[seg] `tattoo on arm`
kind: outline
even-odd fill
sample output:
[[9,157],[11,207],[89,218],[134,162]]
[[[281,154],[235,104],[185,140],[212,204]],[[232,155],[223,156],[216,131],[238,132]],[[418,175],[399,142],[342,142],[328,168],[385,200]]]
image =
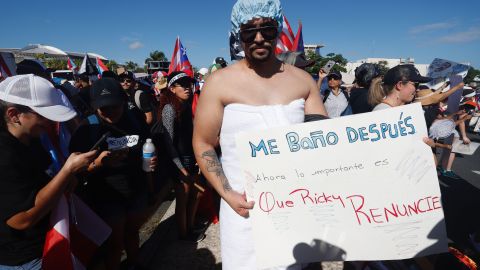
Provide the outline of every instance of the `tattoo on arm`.
[[202,155],[202,159],[205,160],[206,164],[206,168],[208,172],[213,172],[220,180],[223,186],[224,191],[231,191],[232,189],[225,175],[221,164],[215,151],[213,150],[207,150],[209,151],[205,151]]

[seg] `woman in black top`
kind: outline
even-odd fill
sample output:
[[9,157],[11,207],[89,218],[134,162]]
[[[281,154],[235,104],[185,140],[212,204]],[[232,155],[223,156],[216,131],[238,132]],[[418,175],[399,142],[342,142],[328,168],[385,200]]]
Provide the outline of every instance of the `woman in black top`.
[[83,198],[112,229],[112,233],[107,243],[106,265],[108,269],[119,269],[121,260],[122,248],[126,248],[128,264],[134,266],[138,263],[139,243],[139,229],[145,220],[147,201],[147,184],[146,176],[142,169],[142,145],[148,135],[148,129],[143,119],[138,117],[126,108],[126,96],[118,82],[111,78],[103,78],[93,83],[91,90],[91,104],[96,113],[85,120],[79,127],[72,136],[70,144],[70,151],[81,151],[92,148],[101,137],[108,132],[106,140],[99,145],[100,155],[91,163],[86,176],[87,183],[80,185],[80,194]]
[[190,99],[192,92],[193,79],[183,72],[172,72],[168,77],[168,87],[161,96],[158,116],[164,129],[163,136],[165,151],[167,155],[166,159],[162,162],[166,167],[168,171],[168,177],[180,180],[174,182],[176,194],[176,207],[175,212],[180,238],[186,240],[196,240],[200,239],[192,233],[197,205],[197,193],[193,185],[196,177],[198,177],[198,172],[192,146],[193,124],[191,104]]
[[62,195],[75,181],[74,175],[86,168],[96,155],[95,150],[83,154],[75,153],[70,155],[61,169],[53,178],[47,175],[46,171],[51,162],[49,155],[42,147],[38,138],[55,121],[59,122],[71,120],[76,114],[64,95],[48,81],[40,77],[29,74],[10,77],[0,83],[0,169],[1,173],[0,182],[0,269],[9,266],[18,266],[22,269],[40,269],[42,253],[45,240],[45,235],[49,227],[48,221],[50,212],[57,204]]

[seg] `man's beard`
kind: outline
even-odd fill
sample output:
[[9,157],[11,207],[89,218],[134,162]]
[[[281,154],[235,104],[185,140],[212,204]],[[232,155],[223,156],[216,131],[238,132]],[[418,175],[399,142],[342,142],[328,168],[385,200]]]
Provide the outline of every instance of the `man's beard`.
[[[271,56],[274,52],[272,46],[268,45],[262,45],[258,46],[259,45],[249,48],[249,53],[245,55],[252,64],[258,64],[263,63],[269,60]],[[267,53],[259,55],[254,52],[257,49],[264,49],[268,52]]]

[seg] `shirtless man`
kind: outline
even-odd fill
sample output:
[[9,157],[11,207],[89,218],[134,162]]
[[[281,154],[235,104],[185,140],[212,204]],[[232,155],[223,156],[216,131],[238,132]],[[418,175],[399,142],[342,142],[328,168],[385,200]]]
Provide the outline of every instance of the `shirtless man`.
[[[232,31],[239,34],[242,46],[245,53],[245,59],[218,71],[209,76],[205,84],[198,104],[194,126],[193,144],[196,158],[200,168],[207,179],[223,199],[220,213],[221,223],[222,260],[224,269],[251,269],[255,267],[253,244],[243,242],[251,242],[250,222],[248,216],[249,209],[253,208],[255,202],[246,200],[244,189],[244,178],[238,169],[238,160],[224,148],[228,142],[221,142],[227,140],[222,125],[225,120],[228,106],[237,105],[243,106],[247,109],[255,110],[264,104],[268,108],[278,106],[284,108],[289,106],[294,107],[293,102],[300,100],[302,103],[297,106],[300,111],[299,122],[303,122],[304,115],[327,115],[315,82],[308,73],[291,65],[285,64],[278,60],[273,53],[282,23],[282,14],[279,0],[238,0],[232,11]],[[222,164],[214,149],[218,141],[219,133],[222,150]],[[233,160],[231,173],[227,170],[224,159]],[[239,223],[246,223],[242,229],[234,230],[230,234],[223,231],[230,231]],[[243,126],[235,127],[235,132],[242,131]],[[238,184],[234,185],[232,177]],[[240,235],[245,231],[248,235]],[[237,118],[233,117],[234,123]]]

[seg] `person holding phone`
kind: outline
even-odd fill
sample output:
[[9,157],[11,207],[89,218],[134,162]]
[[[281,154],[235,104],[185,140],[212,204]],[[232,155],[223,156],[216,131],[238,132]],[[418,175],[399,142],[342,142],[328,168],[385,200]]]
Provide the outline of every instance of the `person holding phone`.
[[[326,76],[328,83],[328,88],[324,91],[323,96],[323,101],[329,117],[334,118],[346,115],[352,114],[351,108],[349,104],[349,93],[345,89],[341,88],[342,81],[342,77],[341,73],[335,70],[331,70],[329,74]],[[321,74],[319,80],[324,78],[326,73],[319,72]]]
[[[142,144],[149,135],[148,128],[143,118],[138,116],[127,109],[127,97],[119,82],[111,78],[103,78],[94,82],[91,89],[91,105],[95,113],[82,122],[71,138],[70,147],[71,152],[89,150],[100,140],[98,149],[99,155],[90,165],[87,172],[84,176],[86,183],[80,185],[79,193],[92,208],[112,229],[112,234],[107,242],[106,263],[107,269],[119,269],[122,250],[124,246],[127,254],[127,263],[133,267],[137,263],[139,250],[139,237],[138,230],[145,220],[147,201],[147,178],[142,169]],[[106,133],[109,134],[102,143],[101,137]],[[157,164],[154,158],[152,166]]]
[[43,149],[39,138],[53,122],[65,122],[76,116],[76,112],[61,91],[56,89],[47,79],[29,74],[9,77],[0,83],[0,156],[0,170],[2,174],[0,181],[0,269],[41,269],[41,260],[46,233],[49,228],[49,213],[57,204],[64,192],[76,184],[75,174],[83,172],[96,156],[96,151],[72,152],[56,175],[51,178],[46,172],[51,162],[49,154]]

